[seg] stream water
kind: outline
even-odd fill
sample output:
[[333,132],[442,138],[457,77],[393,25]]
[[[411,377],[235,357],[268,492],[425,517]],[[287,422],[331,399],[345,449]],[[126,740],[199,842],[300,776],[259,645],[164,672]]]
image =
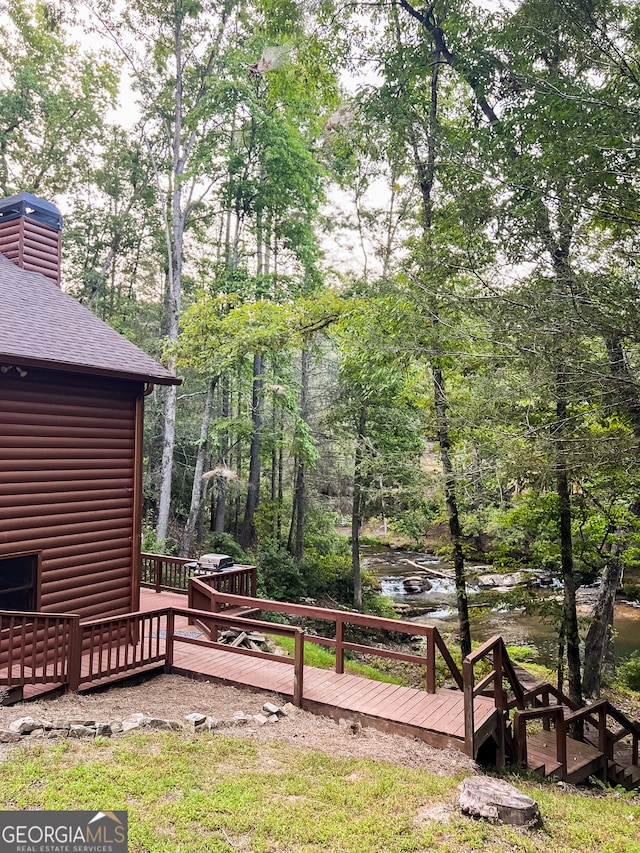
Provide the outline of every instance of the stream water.
[[[366,554],[362,564],[379,579],[383,593],[394,601],[422,611],[420,615],[408,617],[410,621],[436,626],[445,633],[457,631],[457,613],[455,607],[455,590],[453,581],[433,576],[428,577],[431,588],[423,592],[407,593],[404,584],[405,578],[419,574],[419,570],[406,560],[445,574],[452,572],[452,566],[430,554],[387,551],[382,553]],[[487,601],[487,593],[471,584],[468,588],[470,608],[472,639],[482,642],[495,634],[501,634],[508,645],[532,646],[540,663],[553,666],[557,653],[557,635],[554,625],[520,609],[515,609],[505,606],[481,607]],[[621,661],[640,648],[640,605],[620,602],[615,605],[614,626],[616,634],[614,643],[616,660]],[[579,592],[579,610],[582,615],[589,615],[593,590]],[[561,591],[556,584],[556,588],[536,590],[536,596],[558,595]],[[491,567],[483,567],[486,573],[492,573]]]

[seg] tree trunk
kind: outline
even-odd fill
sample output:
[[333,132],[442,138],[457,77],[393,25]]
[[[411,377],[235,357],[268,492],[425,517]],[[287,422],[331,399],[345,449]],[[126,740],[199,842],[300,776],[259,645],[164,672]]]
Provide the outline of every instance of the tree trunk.
[[611,335],[605,339],[609,362],[610,371],[614,386],[618,392],[620,403],[620,408],[627,414],[631,426],[636,437],[640,437],[640,396],[638,392],[638,384],[631,371],[629,363],[619,335]]
[[[572,517],[566,454],[566,441],[560,436],[556,441],[556,479],[559,507],[560,552],[562,576],[564,587],[564,621],[566,633],[566,642],[569,698],[579,706],[583,706],[579,638],[573,562],[571,525]],[[559,374],[557,379],[559,395],[556,405],[557,430],[562,437],[566,429],[567,415],[567,406],[564,394],[565,381],[563,375]]]
[[[291,554],[293,554],[294,548],[294,536],[296,527],[297,511],[297,491],[295,487],[295,483],[294,481],[292,504],[292,509],[287,544],[287,551]],[[299,462],[297,455],[294,459],[294,471],[297,473]]]
[[241,546],[245,551],[254,544],[255,540],[254,514],[259,502],[260,482],[260,452],[262,421],[263,360],[261,354],[255,353],[253,361],[252,411],[252,433],[250,453],[249,481],[244,515],[239,540]]
[[190,509],[180,547],[180,556],[189,556],[193,538],[202,501],[203,486],[202,477],[204,472],[205,462],[208,450],[208,438],[212,415],[214,393],[218,378],[210,380],[205,401],[198,448],[194,472]]
[[[182,19],[176,15],[174,34],[174,46],[177,72],[174,99],[174,123],[172,143],[171,208],[171,224],[166,224],[165,234],[169,259],[169,322],[168,337],[171,342],[178,341],[181,300],[184,231],[186,224],[187,215],[183,207],[183,177],[186,155],[182,150],[183,103]],[[158,542],[166,541],[171,498],[177,395],[176,385],[167,389],[160,492],[156,538]],[[175,369],[175,358],[169,364],[171,370]]]
[[362,485],[362,464],[364,456],[364,446],[367,411],[366,406],[363,402],[360,409],[357,431],[355,455],[352,512],[351,541],[352,555],[352,564],[354,595],[353,599],[354,607],[357,611],[362,611],[363,607],[361,573],[359,545],[359,535],[362,519],[363,502]]
[[282,543],[282,526],[283,504],[283,486],[284,464],[284,455],[282,438],[283,436],[283,424],[281,419],[279,424],[280,444],[278,454],[278,480],[277,503],[276,538],[278,548],[280,548]]
[[594,697],[599,696],[601,684],[601,677],[606,658],[607,647],[611,640],[611,630],[613,622],[615,596],[622,574],[622,564],[618,556],[612,556],[605,568],[602,575],[598,599],[595,604],[591,616],[591,621],[586,638],[584,656],[584,675],[583,690],[585,696]]
[[444,475],[445,497],[449,522],[449,527],[453,549],[453,557],[461,650],[463,658],[471,652],[471,638],[462,537],[457,500],[453,467],[451,459],[448,421],[446,412],[447,404],[442,371],[437,362],[432,362],[432,369],[438,441],[440,450],[440,459]]
[[[219,533],[224,532],[225,526],[227,495],[227,481],[225,477],[220,477],[217,481],[217,500],[214,524],[214,532]],[[223,378],[222,393],[222,398],[221,415],[223,419],[229,418],[230,404],[230,395],[228,377]],[[225,429],[221,436],[220,461],[223,466],[227,467],[228,441],[228,434]]]
[[[306,498],[306,464],[302,450],[296,474],[296,500],[297,510],[294,558],[297,563],[301,563],[304,555],[305,510]],[[308,417],[309,354],[306,347],[303,347],[301,353],[301,373],[300,410],[302,419],[306,424]]]

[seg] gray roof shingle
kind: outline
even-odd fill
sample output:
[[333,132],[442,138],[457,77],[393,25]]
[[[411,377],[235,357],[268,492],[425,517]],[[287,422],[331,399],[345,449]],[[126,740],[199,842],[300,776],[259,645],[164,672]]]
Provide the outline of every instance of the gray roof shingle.
[[98,318],[89,310],[59,289],[55,284],[40,274],[25,271],[0,254],[0,360],[32,366],[130,379],[161,384],[179,384],[178,380],[173,373],[153,359]]

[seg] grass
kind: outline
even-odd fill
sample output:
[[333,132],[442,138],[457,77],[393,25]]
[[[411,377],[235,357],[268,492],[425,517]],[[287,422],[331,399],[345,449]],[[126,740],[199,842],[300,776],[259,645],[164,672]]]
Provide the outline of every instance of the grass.
[[[58,746],[21,747],[1,764],[0,807],[4,809],[128,809],[131,853],[226,853],[238,849],[255,853],[411,853],[463,853],[476,850],[516,853],[571,851],[609,853],[640,853],[640,808],[610,795],[592,799],[562,792],[555,786],[517,779],[517,787],[538,800],[544,821],[543,829],[527,832],[463,818],[455,809],[460,778],[432,776],[420,768],[397,767],[372,761],[333,758],[317,751],[306,751],[281,743],[260,743],[219,735],[186,736],[174,733],[154,733],[101,742],[66,742]],[[427,812],[437,807],[452,809],[449,821],[430,820]]]
[[[309,641],[304,642],[304,662],[306,666],[322,669],[335,669],[336,659],[335,654],[323,647]],[[395,676],[381,671],[373,666],[355,663],[345,658],[345,671],[352,674],[387,683],[400,684],[405,683]],[[294,653],[294,639],[287,637],[272,637],[271,639],[292,657]]]

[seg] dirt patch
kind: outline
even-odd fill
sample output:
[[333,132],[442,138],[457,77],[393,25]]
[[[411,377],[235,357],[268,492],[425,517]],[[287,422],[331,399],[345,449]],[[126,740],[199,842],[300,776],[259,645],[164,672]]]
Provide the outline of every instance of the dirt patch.
[[[265,700],[281,705],[286,701],[277,695],[195,681],[176,675],[159,675],[140,684],[119,686],[88,694],[66,694],[58,699],[38,700],[0,708],[0,729],[6,729],[12,721],[25,715],[44,720],[55,718],[93,720],[107,722],[139,712],[149,716],[182,721],[188,713],[198,712],[223,720],[231,720],[235,711],[244,711],[248,716],[260,713]],[[303,748],[317,749],[334,756],[364,758],[410,767],[422,767],[430,773],[443,776],[473,772],[475,766],[468,757],[457,751],[436,749],[416,739],[382,733],[373,729],[339,725],[329,719],[296,709],[290,716],[276,723],[259,726],[253,723],[233,728],[225,728],[224,733],[236,737],[268,742],[278,740]],[[53,744],[54,740],[43,740],[30,736],[27,742]],[[0,756],[7,755],[16,746],[2,745]]]

